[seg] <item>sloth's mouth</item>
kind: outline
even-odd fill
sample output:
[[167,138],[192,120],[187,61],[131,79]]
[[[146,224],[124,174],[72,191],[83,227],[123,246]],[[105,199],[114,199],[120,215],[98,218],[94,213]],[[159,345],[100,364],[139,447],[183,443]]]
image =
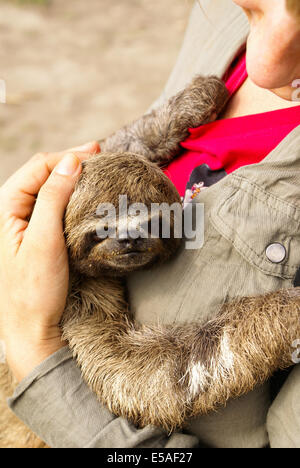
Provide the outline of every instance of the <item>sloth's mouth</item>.
[[130,258],[135,258],[133,257],[141,256],[144,252],[145,254],[145,250],[129,250],[127,251],[121,252],[117,255],[120,256]]
[[148,262],[149,260],[149,251],[144,249],[129,249],[127,250],[123,250],[119,252],[116,256],[117,261],[122,263],[124,262],[128,264],[129,265],[130,263],[137,264],[144,264]]

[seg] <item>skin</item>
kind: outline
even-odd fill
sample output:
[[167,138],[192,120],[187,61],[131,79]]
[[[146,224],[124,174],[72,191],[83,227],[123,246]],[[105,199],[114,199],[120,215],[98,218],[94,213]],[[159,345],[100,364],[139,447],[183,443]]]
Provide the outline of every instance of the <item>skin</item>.
[[[67,254],[63,233],[63,215],[70,196],[81,171],[81,161],[101,150],[96,142],[61,153],[41,154],[33,158],[0,188],[0,338],[5,342],[8,363],[17,380],[21,380],[45,359],[65,345],[62,341],[58,325],[66,303],[69,277]],[[233,117],[298,105],[292,101],[292,94],[295,89],[291,87],[292,80],[300,78],[300,33],[299,24],[286,9],[284,0],[235,0],[245,11],[249,19],[251,30],[247,46],[247,63],[249,78],[230,102],[222,117]]]
[[250,33],[247,43],[247,68],[250,79],[259,87],[271,90],[278,96],[290,100],[292,99],[293,88],[291,86],[292,82],[300,77],[300,23],[294,15],[286,10],[285,0],[235,0],[235,3],[243,8],[248,17],[250,25]]

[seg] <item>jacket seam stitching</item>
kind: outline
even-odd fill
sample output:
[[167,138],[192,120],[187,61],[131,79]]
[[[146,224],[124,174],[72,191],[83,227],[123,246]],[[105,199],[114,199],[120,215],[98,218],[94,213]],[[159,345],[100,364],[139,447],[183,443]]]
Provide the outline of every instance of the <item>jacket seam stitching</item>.
[[[244,177],[233,175],[233,178],[237,179],[241,181],[244,181],[249,184],[256,188],[260,193],[262,193],[266,194],[269,199],[272,199],[277,202],[276,205],[278,206],[272,206],[272,208],[279,212],[283,213],[288,217],[299,224],[300,224],[300,212],[299,207],[290,203],[290,202],[285,201],[271,193],[264,190],[257,184]],[[293,217],[292,215],[288,214],[282,209],[277,205],[279,204],[283,204],[291,208],[297,213],[299,213],[299,217]],[[269,207],[269,203],[266,203],[266,200],[264,200],[260,199],[257,195],[252,192],[249,194],[261,202],[267,204]],[[246,190],[242,189],[243,190],[247,193],[250,193]],[[241,188],[240,185],[242,184],[239,184],[239,188]]]

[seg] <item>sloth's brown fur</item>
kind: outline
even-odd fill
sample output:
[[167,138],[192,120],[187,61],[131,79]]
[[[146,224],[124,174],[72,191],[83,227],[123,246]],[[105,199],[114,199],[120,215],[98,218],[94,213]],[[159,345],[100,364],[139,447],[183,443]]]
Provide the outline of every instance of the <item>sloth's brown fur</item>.
[[[113,413],[125,417],[141,427],[150,424],[163,427],[168,431],[181,427],[188,418],[208,412],[226,404],[228,399],[240,396],[267,380],[275,371],[292,365],[292,342],[300,335],[300,290],[299,297],[289,295],[289,291],[282,291],[260,297],[244,298],[234,303],[224,305],[215,319],[203,326],[195,324],[163,327],[139,325],[132,320],[129,313],[124,313],[128,305],[118,284],[105,281],[99,289],[99,281],[88,281],[79,294],[84,302],[98,304],[97,310],[90,315],[87,308],[78,310],[75,318],[64,325],[65,334],[81,367],[84,377],[92,389]],[[110,290],[110,300],[106,299]]]
[[151,161],[161,166],[166,164],[176,157],[182,150],[180,143],[186,139],[189,135],[189,128],[195,128],[202,124],[207,123],[216,119],[218,114],[223,110],[228,98],[228,92],[223,82],[214,77],[204,78],[198,75],[189,86],[173,97],[162,106],[139,119],[132,124],[121,129],[113,135],[101,143],[101,151],[120,152],[127,151],[144,156]]
[[[62,322],[63,333],[81,368],[83,376],[90,387],[112,412],[126,418],[140,426],[151,424],[162,427],[169,431],[182,426],[188,418],[205,413],[225,404],[228,400],[248,392],[271,376],[276,369],[292,366],[292,342],[300,336],[300,293],[298,289],[277,292],[263,296],[239,299],[235,302],[221,306],[214,319],[206,324],[187,324],[164,326],[144,326],[136,323],[130,313],[124,279],[128,272],[165,261],[177,251],[179,240],[148,239],[139,244],[142,260],[137,257],[123,261],[124,246],[116,240],[109,240],[99,243],[96,235],[96,225],[100,220],[95,215],[98,203],[111,202],[117,207],[119,194],[127,194],[130,202],[144,202],[148,207],[151,202],[171,204],[180,200],[177,191],[154,163],[162,165],[177,155],[180,150],[179,144],[187,135],[187,129],[212,120],[223,108],[227,99],[227,92],[222,82],[214,78],[204,79],[198,76],[192,84],[159,109],[151,113],[102,142],[103,153],[87,162],[66,214],[66,235],[70,251],[70,263],[73,274],[71,289]],[[22,433],[20,445],[26,447],[26,427],[9,418],[0,446],[17,446],[16,438]],[[7,377],[1,374],[0,388],[9,387]],[[40,442],[31,435],[30,443],[37,446]]]

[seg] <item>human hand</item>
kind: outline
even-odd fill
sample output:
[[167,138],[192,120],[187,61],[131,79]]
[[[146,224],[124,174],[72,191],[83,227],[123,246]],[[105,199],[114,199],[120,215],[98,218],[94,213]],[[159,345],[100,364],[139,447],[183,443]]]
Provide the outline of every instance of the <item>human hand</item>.
[[65,307],[68,292],[69,276],[68,258],[63,229],[64,212],[82,168],[81,161],[100,151],[99,144],[95,142],[60,153],[45,153],[34,156],[0,188],[0,339],[4,341],[7,362],[16,379],[20,381],[45,359],[65,345],[61,338],[59,323]]

